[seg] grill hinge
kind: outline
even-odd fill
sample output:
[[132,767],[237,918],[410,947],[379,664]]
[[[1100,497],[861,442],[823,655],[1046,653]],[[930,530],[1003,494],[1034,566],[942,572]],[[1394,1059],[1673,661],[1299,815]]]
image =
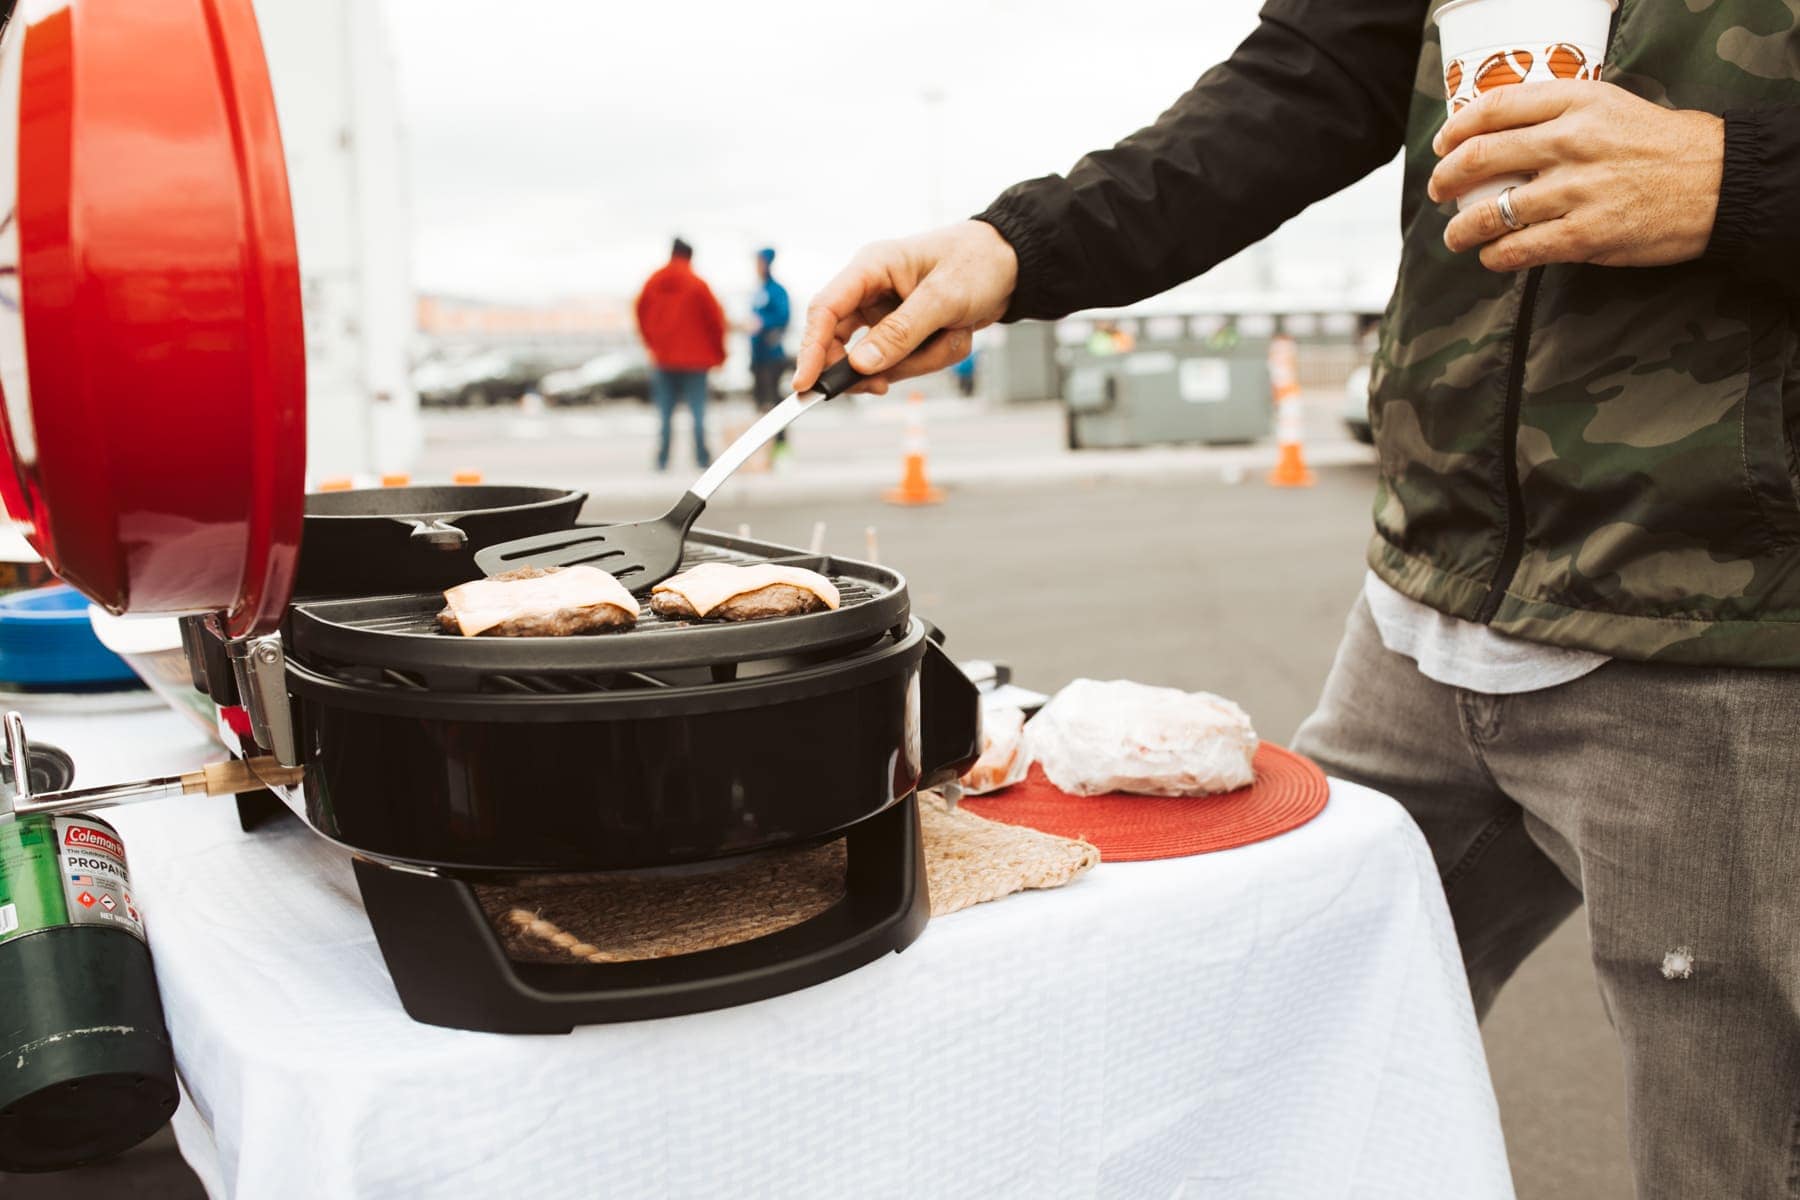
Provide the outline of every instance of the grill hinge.
[[260,637],[231,640],[226,643],[227,655],[231,662],[241,700],[249,716],[254,735],[259,745],[270,752],[281,766],[299,766],[299,758],[285,683],[286,670],[284,653],[279,635],[272,634]]

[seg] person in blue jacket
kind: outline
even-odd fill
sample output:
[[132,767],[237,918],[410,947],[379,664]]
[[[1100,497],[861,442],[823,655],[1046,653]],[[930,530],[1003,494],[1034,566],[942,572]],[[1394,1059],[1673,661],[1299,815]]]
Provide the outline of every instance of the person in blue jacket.
[[977,362],[977,351],[971,350],[969,354],[951,368],[960,395],[966,398],[972,397],[975,390]]
[[[780,379],[789,365],[784,342],[790,319],[790,303],[787,291],[772,275],[771,268],[775,253],[773,248],[763,248],[757,254],[757,267],[760,284],[752,299],[752,320],[750,326],[750,359],[753,378],[753,396],[759,411],[766,412],[781,402]],[[787,435],[784,431],[776,437],[773,453],[778,460],[788,453]]]

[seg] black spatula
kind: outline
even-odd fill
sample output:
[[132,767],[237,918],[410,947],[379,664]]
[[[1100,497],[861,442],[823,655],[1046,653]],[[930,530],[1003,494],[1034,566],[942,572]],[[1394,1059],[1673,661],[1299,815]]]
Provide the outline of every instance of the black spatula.
[[478,567],[489,576],[525,567],[546,569],[585,564],[604,569],[636,593],[647,589],[676,572],[682,559],[685,537],[716,490],[751,456],[817,402],[834,398],[863,378],[845,359],[826,369],[809,392],[792,394],[733,441],[670,510],[658,518],[641,522],[572,528],[499,543],[480,550],[474,558]]

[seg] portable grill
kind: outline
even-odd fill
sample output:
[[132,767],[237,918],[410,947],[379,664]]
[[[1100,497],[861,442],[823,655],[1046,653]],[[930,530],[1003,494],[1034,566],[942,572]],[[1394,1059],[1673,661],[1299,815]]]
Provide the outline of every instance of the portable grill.
[[[272,788],[317,831],[356,852],[355,870],[369,916],[403,1003],[416,1019],[457,1027],[544,1033],[586,1022],[661,1016],[740,1002],[814,983],[911,943],[928,916],[914,792],[954,778],[978,755],[978,693],[910,611],[904,579],[883,567],[698,530],[690,539],[688,562],[787,563],[821,571],[840,589],[839,609],[741,624],[663,621],[647,610],[632,631],[566,638],[466,638],[439,630],[440,592],[298,598],[276,634],[230,640],[214,618],[199,639],[223,650],[231,671],[217,674],[218,653],[193,653],[199,682],[228,709],[245,711],[242,751],[305,769],[302,785]],[[682,872],[739,866],[744,856],[844,837],[848,863],[843,900],[813,920],[752,942],[658,961],[554,966],[508,962],[474,890],[536,872]]]
[[[790,562],[826,573],[841,591],[838,610],[738,624],[666,622],[645,611],[632,631],[566,638],[468,638],[439,631],[441,549],[468,555],[521,530],[477,527],[451,495],[447,513],[400,514],[413,529],[395,554],[339,549],[303,519],[304,353],[292,220],[275,114],[249,0],[76,0],[7,32],[5,66],[32,89],[9,130],[17,139],[16,220],[0,226],[0,257],[16,248],[18,304],[0,306],[0,370],[10,471],[0,471],[0,496],[54,569],[111,611],[181,613],[193,679],[221,709],[221,733],[251,773],[322,835],[350,849],[370,920],[406,1010],[427,1023],[500,1031],[563,1031],[578,1023],[661,1016],[736,1003],[811,984],[911,943],[927,916],[915,790],[957,776],[978,755],[978,695],[911,611],[903,577],[879,566],[696,530],[688,540],[688,561]],[[552,965],[509,962],[474,890],[539,871],[703,874],[757,855],[838,838],[846,844],[844,896],[817,918],[739,945],[643,962]],[[161,792],[139,786],[15,797],[16,812],[44,814]],[[558,501],[508,510],[567,525],[575,505]],[[9,727],[15,761],[30,761],[22,732]]]

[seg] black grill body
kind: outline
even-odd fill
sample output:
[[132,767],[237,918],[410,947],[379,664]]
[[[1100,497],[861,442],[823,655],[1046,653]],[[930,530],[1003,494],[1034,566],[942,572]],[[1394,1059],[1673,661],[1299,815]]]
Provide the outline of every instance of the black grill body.
[[508,696],[415,712],[413,698],[384,691],[369,696],[296,665],[289,667],[307,762],[306,817],[322,833],[357,850],[423,865],[538,870],[623,870],[701,861],[835,835],[943,776],[969,749],[955,736],[925,744],[921,720],[924,662],[930,655],[933,708],[972,701],[954,695],[956,671],[915,622],[846,659],[730,683],[578,696]]
[[[358,885],[402,1002],[415,1019],[453,1027],[516,1032],[563,1032],[575,1024],[671,1015],[744,1002],[815,983],[911,943],[928,915],[915,790],[956,778],[979,754],[978,691],[941,651],[935,633],[910,614],[904,579],[878,566],[695,530],[686,561],[789,562],[827,574],[843,596],[838,610],[740,624],[660,621],[645,608],[635,630],[564,638],[464,638],[438,629],[439,592],[297,599],[283,628],[290,708],[306,770],[302,813],[318,831],[357,852]],[[536,872],[687,871],[841,836],[848,852],[844,898],[821,915],[777,934],[721,949],[648,962],[554,966],[509,962],[479,905],[473,887]]]

